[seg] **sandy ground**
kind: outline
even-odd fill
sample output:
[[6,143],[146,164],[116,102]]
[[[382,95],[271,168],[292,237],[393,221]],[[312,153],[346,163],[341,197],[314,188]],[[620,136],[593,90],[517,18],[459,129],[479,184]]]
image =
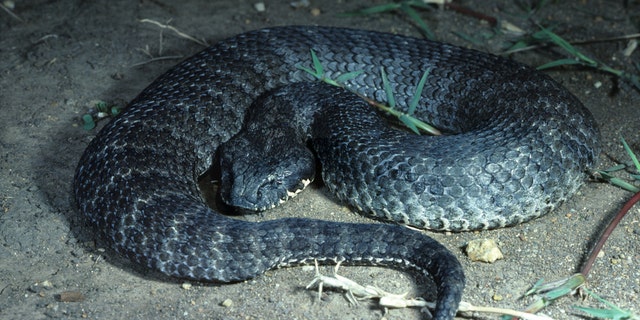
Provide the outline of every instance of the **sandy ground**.
[[[312,7],[295,9],[286,1],[266,1],[266,12],[257,12],[252,1],[119,1],[16,1],[14,12],[23,22],[0,11],[0,173],[0,319],[86,318],[98,319],[381,319],[384,313],[371,301],[352,307],[340,292],[326,292],[322,301],[316,301],[316,292],[303,289],[315,274],[312,268],[277,269],[250,281],[229,285],[191,283],[169,278],[133,265],[108,249],[84,223],[72,201],[71,182],[77,159],[96,131],[83,131],[81,118],[98,100],[124,105],[157,76],[182,59],[204,47],[139,21],[146,18],[168,23],[210,43],[252,29],[278,25],[299,24],[333,25],[418,35],[408,20],[393,14],[346,18],[335,14],[384,2],[376,1],[312,1]],[[455,234],[429,233],[457,254],[469,278],[464,299],[478,305],[523,308],[532,300],[519,298],[537,279],[555,280],[576,272],[605,218],[616,212],[631,194],[603,183],[588,182],[573,199],[547,216],[511,229]],[[512,23],[527,31],[537,30],[533,22],[554,26],[565,38],[579,40],[600,39],[636,33],[640,30],[640,1],[586,1],[555,1],[532,15],[510,1],[459,1],[461,5]],[[586,69],[555,69],[548,73],[577,95],[594,114],[602,131],[603,150],[598,168],[605,168],[626,157],[618,140],[623,135],[636,150],[640,150],[640,92],[606,74]],[[638,209],[634,209],[612,236],[589,279],[588,287],[621,307],[639,311],[640,277],[640,231]],[[499,54],[509,37],[480,20],[449,10],[435,10],[421,13],[440,40]],[[333,202],[321,187],[312,187],[286,205],[255,219],[301,216],[344,221],[372,222]],[[433,291],[428,284],[414,281],[410,274],[380,268],[342,267],[341,275],[399,293],[424,294]],[[614,41],[579,46],[581,50],[617,68],[633,71],[632,65],[640,61],[638,49],[629,58],[621,54],[628,42]],[[495,238],[506,258],[493,264],[471,262],[461,251],[465,243],[476,238]],[[580,318],[572,305],[597,306],[596,302],[572,297],[563,299],[544,311],[558,320]],[[550,49],[514,54],[512,58],[533,66],[558,57]],[[423,317],[418,310],[391,310],[386,319],[415,319]],[[67,302],[70,292],[80,294],[80,302]],[[473,43],[455,34],[467,34],[479,40]],[[166,60],[148,61],[152,57],[177,56]],[[221,305],[227,298],[233,302],[229,307]],[[320,9],[320,15],[311,14],[311,8]]]

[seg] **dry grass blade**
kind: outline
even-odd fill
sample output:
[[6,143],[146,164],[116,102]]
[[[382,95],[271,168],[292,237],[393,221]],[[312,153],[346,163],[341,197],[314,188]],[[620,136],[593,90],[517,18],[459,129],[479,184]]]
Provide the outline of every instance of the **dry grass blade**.
[[178,36],[189,40],[199,44],[203,46],[209,46],[209,44],[204,40],[198,39],[194,37],[182,32],[176,28],[172,26],[165,24],[163,24],[157,21],[150,19],[143,19],[139,22],[146,23],[150,23],[164,29],[168,29],[172,31],[178,35]]

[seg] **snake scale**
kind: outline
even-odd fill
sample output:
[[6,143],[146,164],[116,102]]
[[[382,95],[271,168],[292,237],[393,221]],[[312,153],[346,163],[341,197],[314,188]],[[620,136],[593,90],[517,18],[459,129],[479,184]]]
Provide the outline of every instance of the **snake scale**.
[[[196,182],[220,157],[218,148],[241,130],[255,99],[294,104],[327,105],[330,111],[318,111],[308,128],[314,150],[321,162],[323,182],[336,197],[361,211],[382,219],[429,229],[458,231],[508,226],[543,215],[574,193],[584,180],[585,170],[597,160],[599,131],[592,116],[572,94],[545,75],[511,60],[441,43],[377,32],[335,28],[290,26],[253,31],[221,41],[168,70],[142,92],[90,142],[79,163],[74,180],[75,198],[82,214],[102,234],[110,246],[133,261],[172,276],[208,281],[231,282],[255,277],[268,269],[314,261],[344,261],[355,264],[378,264],[408,269],[433,278],[437,286],[436,319],[453,319],[466,281],[460,263],[446,248],[424,234],[396,224],[349,224],[297,218],[250,222],[225,216],[207,206]],[[380,74],[383,66],[400,110],[406,110],[423,71],[430,70],[415,116],[442,130],[446,134],[434,137],[417,136],[388,126],[374,113],[366,116],[362,100],[343,89],[303,84],[320,82],[297,66],[312,67],[311,49],[318,56],[328,79],[356,70],[362,73],[344,83],[348,90],[385,104],[387,97]],[[283,184],[276,174],[269,184]],[[299,124],[298,118],[276,122]],[[328,102],[313,102],[318,97]]]

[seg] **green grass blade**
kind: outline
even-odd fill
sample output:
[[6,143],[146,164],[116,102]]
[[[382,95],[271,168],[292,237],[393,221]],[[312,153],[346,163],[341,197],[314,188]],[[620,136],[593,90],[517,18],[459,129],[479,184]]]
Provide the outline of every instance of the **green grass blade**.
[[376,6],[354,11],[341,14],[341,16],[349,16],[368,15],[375,14],[392,11],[397,9],[400,8],[400,4],[394,3],[391,3],[387,4]]
[[636,169],[637,172],[640,172],[640,162],[639,162],[637,157],[626,142],[624,138],[621,138],[621,141],[624,147],[624,148],[632,160]]
[[416,88],[416,90],[411,100],[407,114],[409,115],[413,115],[421,97],[423,90],[425,84],[428,76],[432,68],[428,68],[423,74]]
[[313,76],[313,77],[318,78],[318,77],[315,72],[315,71],[311,69],[300,65],[296,65],[296,69],[297,68],[308,73]]
[[617,306],[610,302],[604,299],[598,295],[591,291],[585,288],[584,287],[584,291],[591,296],[595,298],[595,299],[613,309],[615,309],[620,311],[624,311],[623,310],[618,308]]
[[435,39],[435,36],[426,23],[422,19],[416,10],[415,11],[412,7],[405,3],[401,3],[400,9],[412,19],[413,21],[417,25],[421,32],[426,38],[431,40]]
[[588,314],[592,317],[600,318],[605,319],[629,319],[630,313],[622,313],[618,310],[604,309],[591,308],[578,306],[573,307],[584,312]]
[[554,33],[548,29],[542,28],[541,30],[533,35],[535,39],[536,38],[543,40],[548,40],[555,44],[559,46],[569,53],[585,63],[590,66],[594,66],[594,67],[598,65],[597,61],[590,58],[583,54],[567,41],[561,37]]
[[628,166],[625,164],[619,164],[614,166],[613,166],[603,170],[601,170],[608,173],[613,172],[623,170]]
[[316,78],[320,80],[323,80],[324,76],[324,70],[322,65],[314,50],[310,48],[311,58],[312,56],[313,71],[312,69],[298,64],[296,67],[297,68],[306,72],[310,74]]
[[[385,105],[378,103],[374,101],[369,101],[372,105],[381,110],[399,119],[404,116],[406,121],[407,121],[416,127],[420,130],[429,134],[434,135],[440,135],[442,134],[439,130],[432,126],[420,120],[403,113],[396,109],[392,109]],[[401,120],[401,122],[405,122]]]
[[579,61],[574,59],[560,59],[542,65],[537,67],[538,70],[542,70],[555,67],[558,66],[564,65],[568,65],[583,64]]
[[438,135],[442,135],[442,132],[436,128],[418,119],[412,117],[413,121],[414,124],[421,130],[431,135],[437,136]]
[[561,37],[554,33],[550,30],[546,28],[541,28],[541,30],[533,34],[534,38],[545,41],[549,41],[559,46],[574,56],[578,51],[568,42]]
[[416,134],[420,135],[420,132],[417,127],[413,120],[415,119],[411,117],[406,114],[402,114],[399,118],[400,121],[408,128]]
[[627,77],[634,86],[639,90],[640,90],[640,77],[636,75],[629,75]]
[[484,44],[483,40],[477,38],[472,36],[465,33],[460,32],[456,31],[452,31],[452,33],[462,39],[475,45],[480,46],[483,42]]
[[[440,135],[441,133],[438,129],[415,118],[408,114],[403,113],[395,109],[396,103],[388,77],[383,68],[381,66],[380,70],[384,89],[387,96],[387,100],[388,106],[363,97],[366,100],[372,105],[398,118],[404,125],[417,134],[419,134],[419,129],[433,135]],[[340,75],[334,80],[325,76],[323,67],[320,61],[314,51],[310,50],[313,65],[313,69],[299,65],[296,65],[297,68],[310,74],[319,80],[332,85],[344,88],[344,82],[351,80],[364,72],[363,70],[359,70],[345,73]],[[416,92],[418,99],[422,92],[430,69],[423,74],[423,75],[417,87]],[[414,102],[416,106],[418,101]],[[414,105],[413,110],[416,110]]]
[[364,72],[364,70],[356,70],[358,71],[354,71],[343,74],[337,77],[335,81],[339,84],[343,84],[348,81],[353,79]]
[[602,298],[593,292],[583,287],[584,292],[585,292],[590,296],[609,307],[609,309],[601,309],[582,307],[578,306],[574,306],[574,308],[581,310],[593,316],[606,319],[623,320],[627,320],[640,319],[637,315],[634,314],[630,311],[621,309],[612,303]]
[[524,295],[525,296],[536,294],[538,296],[536,300],[525,309],[525,312],[531,313],[535,313],[541,310],[556,300],[564,296],[568,295],[576,289],[580,287],[585,283],[585,279],[583,275],[579,273],[560,280],[545,283],[541,280],[537,281]]
[[505,50],[504,54],[508,54],[514,51],[524,48],[528,47],[532,44],[527,40],[520,40],[514,43],[509,47]]
[[324,74],[324,71],[323,66],[315,53],[316,52],[312,49],[310,49],[310,51],[312,58],[313,64],[316,74],[321,76],[321,78]]
[[614,176],[604,171],[597,171],[602,177],[603,179],[612,184],[625,190],[636,193],[640,192],[640,188],[620,178]]
[[396,103],[395,104],[395,99],[393,95],[393,91],[383,67],[380,67],[381,77],[382,77],[384,89],[386,94],[390,110],[391,109],[395,109]]

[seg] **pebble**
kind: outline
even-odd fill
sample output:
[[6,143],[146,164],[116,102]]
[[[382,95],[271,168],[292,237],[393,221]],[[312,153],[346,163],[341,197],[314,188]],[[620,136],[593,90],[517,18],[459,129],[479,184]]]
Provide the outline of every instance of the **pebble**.
[[42,291],[42,289],[44,289],[48,290],[53,288],[53,284],[48,280],[46,280],[42,282],[38,282],[34,283],[30,286],[29,286],[28,290],[34,293],[41,293]]
[[58,296],[58,300],[62,302],[80,302],[85,300],[85,296],[80,292],[76,291],[67,291],[60,293]]
[[264,12],[266,9],[265,3],[263,2],[258,2],[254,4],[254,6],[255,10],[259,12]]
[[15,9],[15,3],[14,1],[6,0],[7,1],[3,1],[3,5],[8,9],[11,10]]
[[500,259],[504,259],[503,255],[500,250],[497,246],[496,242],[492,239],[477,239],[469,242],[466,247],[466,253],[472,261],[479,261],[483,262],[492,263]]
[[224,299],[226,300],[222,301],[220,305],[224,307],[231,307],[233,305],[233,301],[230,299]]

